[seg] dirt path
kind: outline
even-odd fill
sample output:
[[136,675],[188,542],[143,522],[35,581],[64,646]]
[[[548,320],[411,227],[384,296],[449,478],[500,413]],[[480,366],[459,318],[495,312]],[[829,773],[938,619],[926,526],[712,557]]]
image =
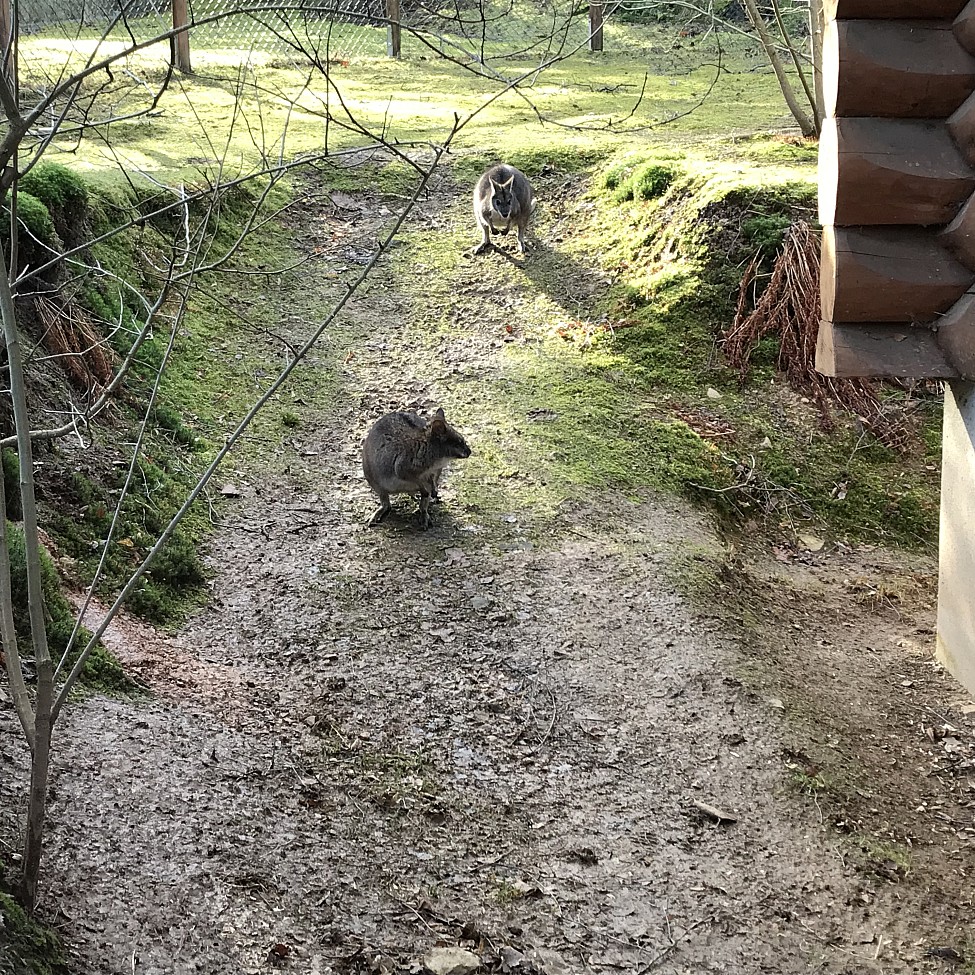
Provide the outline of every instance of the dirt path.
[[[228,471],[242,497],[222,503],[223,526],[211,545],[213,603],[170,639],[129,623],[116,630],[117,650],[157,694],[150,702],[90,700],[71,709],[57,754],[44,911],[60,920],[83,973],[411,972],[434,946],[461,944],[479,954],[489,970],[511,972],[885,973],[953,970],[945,945],[962,951],[964,908],[944,886],[954,911],[892,866],[886,875],[865,871],[824,818],[819,800],[797,789],[782,754],[795,745],[785,712],[798,711],[797,686],[832,701],[836,680],[862,694],[852,724],[868,722],[897,680],[930,707],[960,695],[923,657],[895,646],[929,623],[855,605],[830,617],[829,632],[798,624],[841,602],[840,576],[867,570],[861,555],[795,572],[792,607],[778,581],[769,581],[767,656],[745,648],[727,623],[698,615],[675,588],[675,568],[691,557],[723,559],[725,549],[698,515],[658,500],[598,495],[545,516],[490,503],[504,485],[486,462],[453,472],[433,530],[419,534],[405,517],[364,529],[373,502],[358,472],[359,443],[367,424],[387,407],[469,402],[462,425],[479,457],[499,453],[492,420],[506,367],[498,325],[517,321],[518,296],[532,284],[510,261],[463,262],[450,286],[460,305],[481,307],[483,315],[418,342],[416,320],[432,310],[412,306],[387,278],[353,309],[334,339],[341,389],[332,409],[268,449],[265,466]],[[326,243],[322,266],[346,253],[349,226],[362,236],[383,218],[369,209],[336,210],[319,198],[306,215]],[[466,201],[443,195],[426,206],[427,233],[465,225]],[[920,781],[924,744],[898,737],[903,774]],[[895,735],[906,712],[895,707],[863,732]],[[966,837],[938,844],[944,858],[970,856]],[[493,480],[482,495],[461,491],[465,477]],[[737,821],[716,822],[695,803],[715,805]],[[786,670],[781,688],[768,675],[770,658]],[[853,655],[868,640],[877,647],[869,663]],[[276,302],[301,304],[303,296],[281,293]]]

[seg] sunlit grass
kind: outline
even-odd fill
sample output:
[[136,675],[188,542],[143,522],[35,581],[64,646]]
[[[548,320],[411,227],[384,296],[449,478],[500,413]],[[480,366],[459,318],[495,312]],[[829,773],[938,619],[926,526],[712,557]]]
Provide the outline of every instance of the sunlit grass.
[[[692,139],[721,130],[760,131],[786,122],[780,95],[772,75],[752,72],[754,53],[746,44],[728,41],[720,73],[709,47],[676,46],[671,32],[649,26],[607,25],[607,51],[596,55],[583,49],[539,71],[544,51],[477,65],[465,54],[466,65],[438,58],[414,38],[404,34],[405,57],[323,57],[319,67],[308,65],[277,41],[266,50],[202,46],[203,28],[193,35],[193,75],[175,75],[157,105],[146,116],[122,118],[142,111],[168,72],[169,44],[161,42],[118,60],[111,78],[99,71],[87,82],[83,93],[93,99],[88,118],[104,121],[79,139],[68,119],[65,135],[50,146],[53,153],[70,152],[71,165],[115,181],[120,167],[129,179],[144,176],[170,185],[182,181],[197,183],[224,161],[233,173],[253,171],[274,161],[355,148],[381,136],[409,147],[446,140],[458,118],[465,125],[453,144],[460,150],[486,151],[498,157],[525,146],[556,151],[567,146],[610,153],[624,144],[635,147]],[[124,50],[118,36],[103,41],[90,30],[71,37],[34,35],[21,40],[21,71],[26,103],[71,69]],[[343,36],[386,36],[383,28],[339,25],[330,41],[329,52],[341,48]],[[508,49],[528,47],[531,39],[524,23],[508,24]],[[152,36],[167,25],[152,18],[132,26],[135,38]],[[506,82],[521,77],[517,90],[503,91]],[[503,44],[496,41],[485,56],[500,54]],[[572,34],[569,49],[580,39]]]

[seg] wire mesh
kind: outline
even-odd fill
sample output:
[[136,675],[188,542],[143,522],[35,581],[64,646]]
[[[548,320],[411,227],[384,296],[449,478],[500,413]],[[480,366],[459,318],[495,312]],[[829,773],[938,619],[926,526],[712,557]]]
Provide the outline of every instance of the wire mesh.
[[[212,48],[277,53],[317,51],[337,60],[387,56],[387,0],[295,0],[277,5],[261,0],[189,0],[190,44],[195,49]],[[568,0],[448,0],[444,3],[402,0],[398,14],[404,54],[441,54],[487,64],[496,59],[543,54],[557,46],[583,46],[589,33],[584,9]],[[17,5],[20,34],[77,39],[105,34],[121,39],[142,41],[173,29],[171,0],[22,0]]]
[[[589,32],[588,4],[583,0],[399,0],[403,57],[448,57],[479,65],[484,74],[509,75],[508,61],[520,72],[552,55],[586,48]],[[241,60],[254,51],[306,64],[310,53],[318,60],[341,63],[387,57],[388,0],[225,0],[188,0],[190,50],[241,51]],[[702,44],[683,43],[684,36],[708,38],[719,19],[727,25],[747,19],[739,0],[704,0],[699,4],[661,0],[609,0],[602,4],[608,34],[606,49],[641,60],[649,70],[681,73],[694,70],[701,62]],[[53,45],[68,43],[73,57],[83,53],[94,41],[143,42],[173,30],[172,0],[16,0],[20,32],[47,45],[38,49],[49,73]],[[809,0],[780,0],[779,10],[800,34],[805,28]],[[647,29],[667,23],[675,41],[662,43]],[[169,41],[164,39],[157,50],[160,59],[169,60]],[[754,53],[758,68],[764,65],[757,44]]]

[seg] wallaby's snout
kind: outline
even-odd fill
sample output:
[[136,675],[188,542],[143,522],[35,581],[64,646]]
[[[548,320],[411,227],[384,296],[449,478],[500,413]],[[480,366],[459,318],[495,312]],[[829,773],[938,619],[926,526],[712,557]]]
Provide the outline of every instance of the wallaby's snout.
[[468,459],[471,455],[471,450],[468,444],[461,437],[458,444],[455,446],[456,453],[451,454],[458,459]]
[[517,227],[519,253],[524,255],[525,247],[524,235],[535,205],[534,193],[526,176],[514,167],[504,164],[499,164],[488,169],[480,178],[474,190],[473,203],[475,217],[483,238],[473,251],[476,255],[492,249],[491,232],[506,234],[513,224]]
[[368,524],[377,524],[385,518],[391,509],[390,495],[402,493],[420,495],[420,521],[423,529],[431,525],[429,507],[431,500],[437,499],[441,474],[450,460],[469,458],[471,450],[463,436],[447,422],[443,410],[439,409],[428,422],[413,413],[395,412],[384,415],[370,429],[364,441],[362,464],[366,480],[379,497],[381,505]]
[[[512,216],[512,212],[516,205],[516,201],[511,190],[513,179],[501,184],[495,184],[491,201],[492,208],[504,221],[510,221]],[[505,227],[504,232],[509,228]]]

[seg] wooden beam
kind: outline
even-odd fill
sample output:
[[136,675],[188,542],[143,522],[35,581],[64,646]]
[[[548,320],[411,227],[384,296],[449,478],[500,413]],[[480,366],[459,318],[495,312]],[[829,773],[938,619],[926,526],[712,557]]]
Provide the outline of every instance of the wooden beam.
[[961,106],[947,119],[947,128],[952,137],[970,163],[975,165],[975,93],[963,102]]
[[954,258],[933,230],[899,227],[881,227],[856,229],[827,226],[823,229],[822,264],[820,278],[822,318],[838,323],[878,322],[931,323],[950,308],[975,282],[975,274]]
[[966,0],[824,0],[824,12],[826,20],[838,18],[863,18],[893,20],[898,19],[931,19],[954,18],[966,7]]
[[968,292],[939,319],[936,330],[938,343],[946,355],[947,361],[956,369],[959,376],[968,379],[975,379],[975,292]]
[[823,64],[825,107],[827,114],[845,117],[868,116],[911,118],[943,118],[959,108],[975,87],[975,58],[958,43],[949,21],[895,21],[839,20],[827,24],[823,45]]
[[951,223],[938,234],[939,238],[955,258],[975,273],[975,195],[967,200]]
[[975,191],[975,172],[962,155],[943,122],[927,120],[849,118],[825,120],[820,140],[819,173],[819,213],[822,224],[853,225],[926,225],[943,224],[953,219],[962,205]]
[[958,15],[953,24],[953,30],[961,46],[970,53],[975,54],[975,3],[970,0],[963,11]]
[[957,373],[938,344],[936,334],[930,329],[900,324],[882,323],[869,323],[846,325],[823,321],[818,332],[816,354],[816,370],[825,375],[842,378],[880,376],[914,378],[957,378]]

